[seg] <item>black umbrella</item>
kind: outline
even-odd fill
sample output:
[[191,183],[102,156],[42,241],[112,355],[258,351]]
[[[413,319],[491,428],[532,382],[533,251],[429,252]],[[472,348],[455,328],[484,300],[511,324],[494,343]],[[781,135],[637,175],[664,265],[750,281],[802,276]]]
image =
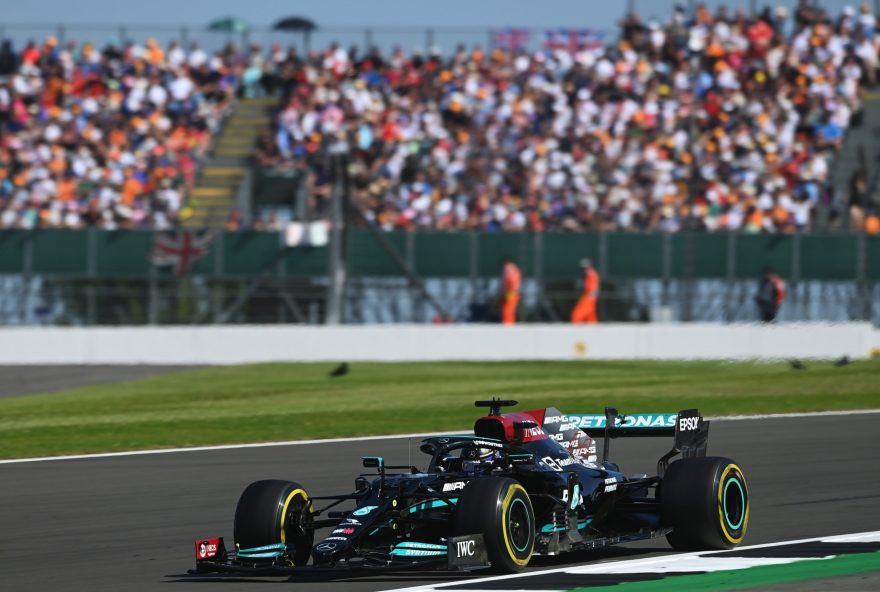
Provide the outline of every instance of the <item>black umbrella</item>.
[[274,30],[304,32],[309,33],[317,29],[317,25],[309,19],[298,17],[288,17],[277,21],[273,27]]
[[288,17],[277,21],[273,27],[274,30],[281,31],[298,32],[302,34],[306,52],[310,52],[310,41],[311,33],[317,29],[317,25],[309,19],[298,17]]

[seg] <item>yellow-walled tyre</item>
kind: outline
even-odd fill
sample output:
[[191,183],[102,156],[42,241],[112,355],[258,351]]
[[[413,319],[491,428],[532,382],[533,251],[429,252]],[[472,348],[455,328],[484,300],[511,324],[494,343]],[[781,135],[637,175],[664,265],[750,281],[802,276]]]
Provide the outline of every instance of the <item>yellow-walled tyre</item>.
[[305,565],[310,557],[314,536],[314,532],[307,522],[311,509],[307,491],[298,483],[279,480],[263,480],[249,484],[240,497],[235,511],[234,528],[234,539],[237,548],[245,549],[280,543],[293,547],[292,555],[295,565]]
[[487,552],[494,571],[504,573],[522,571],[527,565],[533,552],[535,541],[535,517],[530,498],[522,485],[513,479],[495,477],[470,481],[459,496],[453,520],[453,531],[456,535],[483,534]]
[[741,468],[731,459],[718,457],[705,457],[679,460],[669,465],[660,487],[661,512],[663,524],[674,529],[666,537],[673,548],[681,550],[731,549],[743,541],[748,527],[749,513],[749,496],[745,477]]

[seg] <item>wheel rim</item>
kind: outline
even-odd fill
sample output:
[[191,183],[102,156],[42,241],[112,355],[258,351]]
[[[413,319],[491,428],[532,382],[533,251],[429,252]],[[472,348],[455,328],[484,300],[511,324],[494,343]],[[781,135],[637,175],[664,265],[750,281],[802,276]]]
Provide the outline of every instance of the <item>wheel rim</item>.
[[[300,488],[296,488],[288,494],[281,508],[280,533],[280,542],[286,543],[288,529],[292,527],[299,529],[300,525],[299,515],[294,514],[301,514],[301,509],[304,504],[308,503],[308,496],[304,490]],[[299,497],[299,501],[293,501]],[[299,512],[295,509],[299,507]]]
[[511,544],[518,552],[522,553],[526,552],[531,541],[532,531],[532,525],[527,506],[521,498],[515,498],[511,503],[508,510],[507,523],[507,529]]
[[739,529],[744,522],[746,501],[744,489],[742,484],[737,477],[732,477],[724,484],[723,499],[723,510],[725,519],[729,528],[734,531]]
[[749,506],[748,489],[744,475],[737,465],[731,463],[726,465],[719,480],[717,499],[717,508],[720,532],[726,544],[737,545],[741,543],[745,535],[749,520]]

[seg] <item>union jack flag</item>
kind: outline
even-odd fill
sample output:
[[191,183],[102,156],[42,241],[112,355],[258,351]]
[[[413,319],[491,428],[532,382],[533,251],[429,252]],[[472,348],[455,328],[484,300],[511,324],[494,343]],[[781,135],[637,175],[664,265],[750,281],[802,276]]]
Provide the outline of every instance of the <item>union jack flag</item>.
[[520,28],[505,28],[503,29],[496,29],[492,31],[493,47],[510,51],[518,51],[526,46],[530,38],[531,34],[529,30]]
[[561,28],[545,31],[545,38],[544,47],[551,50],[562,49],[568,50],[571,54],[583,49],[589,49],[600,47],[603,43],[604,37],[601,32],[588,29],[570,29]]
[[175,231],[173,232],[155,232],[153,246],[150,256],[151,263],[157,267],[171,269],[175,275],[186,275],[193,264],[207,254],[208,248],[214,237],[209,231]]

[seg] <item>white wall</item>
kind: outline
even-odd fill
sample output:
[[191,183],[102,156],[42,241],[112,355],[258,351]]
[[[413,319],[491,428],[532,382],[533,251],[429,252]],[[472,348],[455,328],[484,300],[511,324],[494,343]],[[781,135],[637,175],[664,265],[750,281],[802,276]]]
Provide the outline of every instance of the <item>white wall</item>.
[[824,324],[813,323],[769,326],[700,324],[609,324],[593,326],[548,325],[522,325],[511,327],[495,325],[400,325],[335,327],[277,326],[66,328],[0,328],[0,364],[224,364],[277,361],[344,361],[522,360],[633,359],[747,359],[867,357],[873,347],[880,347],[880,332],[867,323]]

